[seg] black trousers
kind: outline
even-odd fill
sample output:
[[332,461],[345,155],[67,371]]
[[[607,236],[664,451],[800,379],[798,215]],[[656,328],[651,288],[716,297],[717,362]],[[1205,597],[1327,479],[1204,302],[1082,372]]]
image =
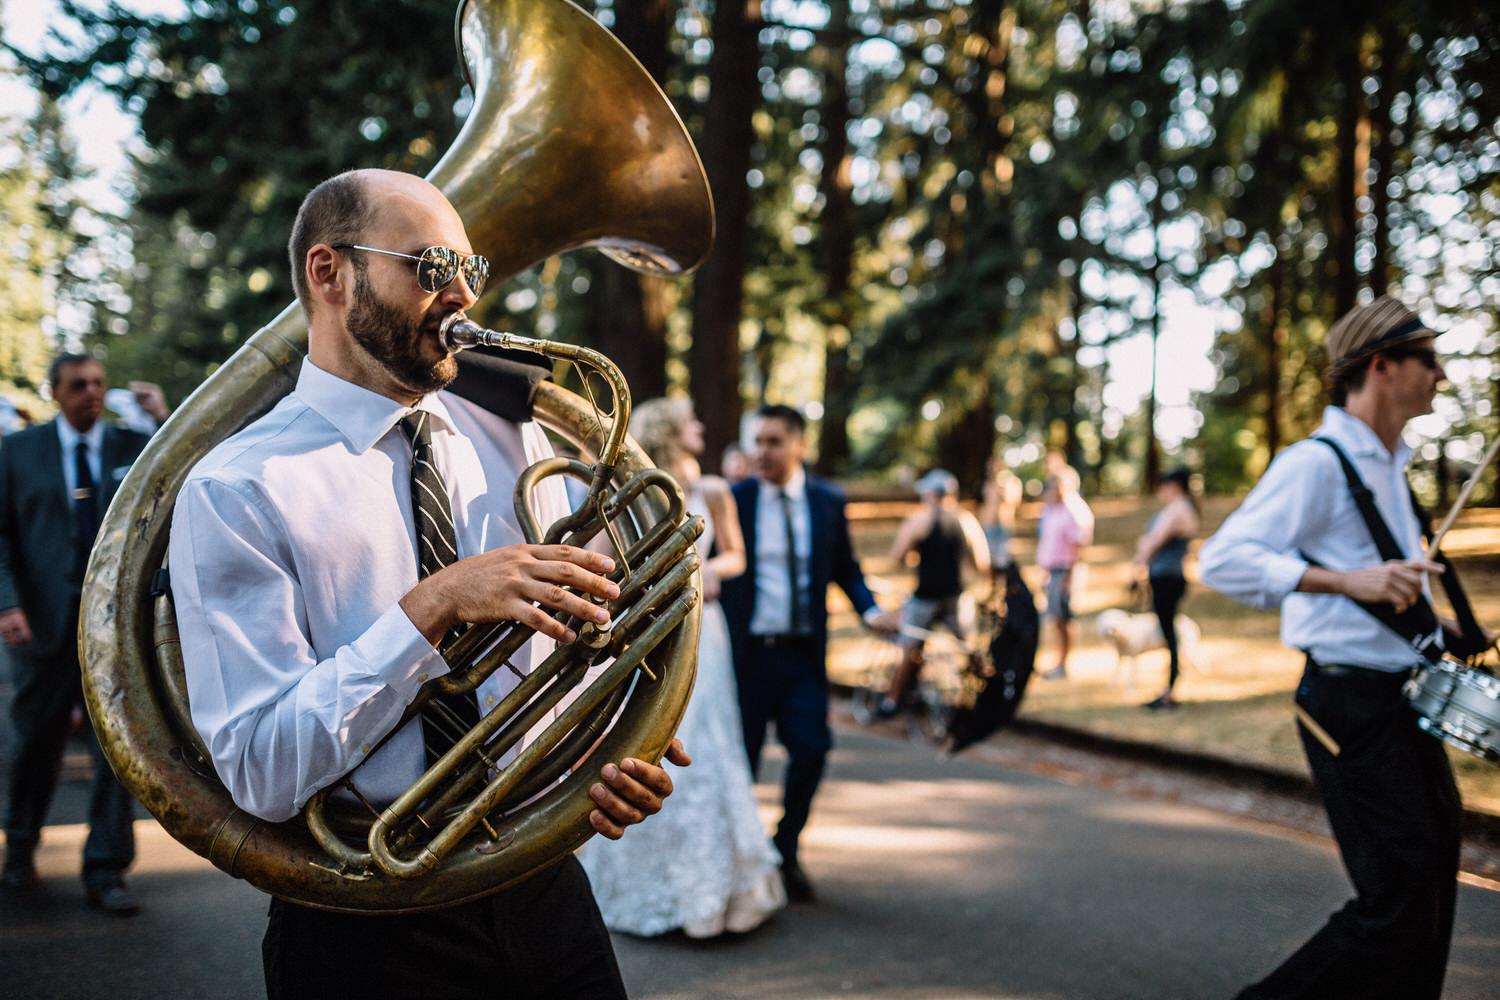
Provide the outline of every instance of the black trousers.
[[522,882],[482,899],[427,913],[395,915],[340,914],[273,899],[262,948],[268,1000],[329,1000],[340,997],[383,1000],[623,1000],[627,997],[613,949],[581,864],[571,855]]
[[[10,654],[15,686],[10,710],[16,735],[5,824],[8,864],[30,859],[39,842],[56,791],[74,709],[83,705],[80,662],[77,643],[78,609],[74,605],[66,634],[71,637],[53,657],[36,657],[22,651]],[[93,763],[87,814],[89,829],[83,852],[83,876],[86,882],[106,882],[126,871],[135,858],[134,799],[115,776],[90,727],[85,734]]]
[[1186,580],[1179,576],[1151,576],[1148,580],[1154,614],[1157,618],[1169,655],[1169,672],[1167,690],[1173,690],[1180,675],[1180,660],[1178,640],[1175,629],[1175,620],[1177,609],[1186,590]]
[[1462,806],[1443,743],[1418,728],[1415,714],[1400,692],[1406,675],[1314,664],[1310,659],[1296,694],[1297,703],[1339,744],[1337,756],[1303,726],[1302,742],[1356,895],[1269,977],[1240,993],[1242,1000],[1304,998],[1316,1000],[1440,1000],[1453,926],[1461,834]]
[[809,819],[812,803],[822,778],[834,738],[828,722],[829,700],[826,670],[818,655],[820,648],[811,638],[786,640],[769,643],[759,637],[749,637],[743,662],[736,664],[743,732],[752,776],[756,775],[769,725],[774,724],[776,736],[787,752],[783,796],[783,813],[772,840],[785,863],[797,865],[800,836]]

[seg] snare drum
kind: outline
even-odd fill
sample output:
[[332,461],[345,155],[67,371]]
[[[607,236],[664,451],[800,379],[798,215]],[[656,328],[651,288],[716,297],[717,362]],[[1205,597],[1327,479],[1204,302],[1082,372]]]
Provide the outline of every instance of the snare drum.
[[1403,688],[1406,698],[1418,715],[1421,728],[1465,751],[1492,762],[1500,763],[1500,679],[1482,671],[1456,663],[1446,661],[1423,668]]

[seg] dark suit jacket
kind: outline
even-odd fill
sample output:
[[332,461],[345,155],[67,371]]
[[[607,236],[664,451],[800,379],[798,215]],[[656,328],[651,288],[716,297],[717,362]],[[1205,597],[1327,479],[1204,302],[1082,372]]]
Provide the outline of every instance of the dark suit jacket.
[[[77,590],[68,578],[74,564],[75,545],[73,517],[63,472],[60,441],[55,420],[6,435],[0,442],[0,611],[19,606],[25,611],[34,639],[20,651],[36,657],[54,656],[62,647]],[[102,445],[101,517],[129,467],[148,441],[148,437],[120,427],[106,426]],[[92,537],[83,543],[93,545]]]
[[[812,542],[811,565],[811,616],[819,664],[826,663],[827,627],[827,592],[830,584],[838,584],[861,614],[876,604],[866,583],[854,552],[846,514],[846,497],[840,488],[828,481],[807,476],[806,493],[811,516]],[[758,552],[756,533],[759,482],[754,478],[737,483],[733,489],[747,552],[747,569],[743,574],[723,582],[720,602],[728,621],[736,663],[741,662],[755,603],[755,581]]]

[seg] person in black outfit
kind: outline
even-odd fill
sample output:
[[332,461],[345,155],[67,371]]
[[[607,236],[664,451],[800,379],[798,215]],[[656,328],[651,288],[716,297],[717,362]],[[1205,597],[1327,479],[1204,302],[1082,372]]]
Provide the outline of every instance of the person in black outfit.
[[[940,620],[952,635],[967,644],[971,631],[961,619],[959,611],[966,567],[983,577],[990,572],[990,549],[977,518],[957,505],[957,478],[940,468],[927,474],[915,484],[923,505],[904,520],[893,543],[891,558],[900,567],[914,554],[917,558],[917,583],[911,596],[904,604],[902,614],[902,659],[892,677],[886,695],[876,710],[879,715],[889,716],[895,713],[919,675],[925,641],[923,634]],[[970,661],[976,665],[981,658],[975,654]]]
[[[1403,696],[1403,684],[1427,658],[1419,649],[1442,644],[1444,631],[1430,609],[1430,580],[1445,569],[1423,553],[1420,524],[1404,474],[1413,450],[1401,437],[1408,421],[1429,411],[1444,370],[1433,347],[1435,334],[1401,304],[1385,297],[1350,311],[1331,327],[1327,340],[1333,399],[1313,437],[1281,452],[1243,503],[1199,551],[1200,577],[1206,585],[1251,605],[1281,607],[1282,640],[1308,656],[1295,698],[1301,741],[1356,895],[1277,969],[1239,994],[1240,1000],[1439,1000],[1442,990],[1453,926],[1463,807],[1444,745],[1420,729],[1416,712]],[[1358,498],[1367,495],[1373,508],[1367,517]]]
[[1163,694],[1142,706],[1150,710],[1177,708],[1174,689],[1180,675],[1180,653],[1176,625],[1177,608],[1186,591],[1184,564],[1190,543],[1198,532],[1200,519],[1198,504],[1191,491],[1191,474],[1185,467],[1165,473],[1159,481],[1157,493],[1164,506],[1152,518],[1138,543],[1132,566],[1138,575],[1131,583],[1132,590],[1138,589],[1140,572],[1145,574],[1152,604],[1169,656],[1169,671],[1167,684]]

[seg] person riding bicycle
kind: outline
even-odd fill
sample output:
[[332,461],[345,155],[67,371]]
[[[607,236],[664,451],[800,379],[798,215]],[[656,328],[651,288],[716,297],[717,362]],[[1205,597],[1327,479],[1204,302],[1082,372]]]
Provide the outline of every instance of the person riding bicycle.
[[915,485],[923,506],[906,517],[897,532],[891,555],[897,565],[904,565],[910,555],[917,555],[917,585],[903,607],[901,632],[902,659],[892,677],[888,691],[876,710],[880,716],[894,715],[920,672],[925,633],[939,620],[966,646],[970,637],[958,614],[965,566],[970,567],[981,576],[988,576],[990,566],[989,548],[982,529],[974,515],[957,505],[958,482],[955,476],[939,468],[923,476]]

